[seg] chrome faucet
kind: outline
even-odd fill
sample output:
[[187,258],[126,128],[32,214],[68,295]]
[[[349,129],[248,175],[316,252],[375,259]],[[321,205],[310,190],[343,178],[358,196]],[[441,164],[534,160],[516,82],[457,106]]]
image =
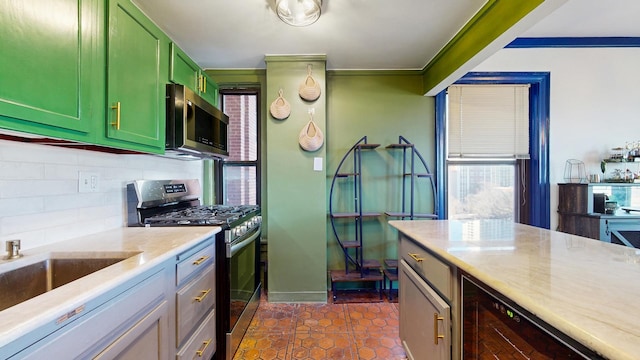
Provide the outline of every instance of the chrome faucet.
[[20,252],[21,245],[21,241],[19,240],[8,240],[10,241],[6,241],[6,250],[8,253],[5,259],[9,260],[11,259],[15,259],[20,257],[23,256]]

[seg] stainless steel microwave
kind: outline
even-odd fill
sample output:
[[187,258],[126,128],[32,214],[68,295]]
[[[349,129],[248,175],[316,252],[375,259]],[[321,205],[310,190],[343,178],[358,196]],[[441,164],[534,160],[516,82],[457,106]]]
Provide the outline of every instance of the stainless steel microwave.
[[228,158],[228,130],[229,120],[228,116],[185,86],[177,84],[167,84],[167,114],[165,155],[174,157],[193,158],[206,158],[210,157],[221,158]]

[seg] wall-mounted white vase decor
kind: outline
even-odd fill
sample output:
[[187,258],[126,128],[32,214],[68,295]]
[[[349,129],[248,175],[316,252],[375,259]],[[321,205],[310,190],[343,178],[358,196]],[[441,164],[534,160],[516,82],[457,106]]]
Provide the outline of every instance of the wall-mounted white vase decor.
[[311,120],[301,129],[299,136],[299,145],[303,150],[312,152],[317,150],[321,148],[324,141],[324,137],[323,133],[319,127],[315,123],[310,114]]
[[289,103],[283,96],[283,91],[281,88],[278,93],[279,95],[272,103],[270,106],[270,112],[272,116],[276,119],[280,120],[284,120],[288,118],[291,112],[291,108]]
[[302,99],[309,101],[314,101],[318,99],[321,93],[321,89],[319,84],[312,76],[311,66],[309,65],[307,69],[307,75],[304,81],[300,84],[299,89],[299,94]]

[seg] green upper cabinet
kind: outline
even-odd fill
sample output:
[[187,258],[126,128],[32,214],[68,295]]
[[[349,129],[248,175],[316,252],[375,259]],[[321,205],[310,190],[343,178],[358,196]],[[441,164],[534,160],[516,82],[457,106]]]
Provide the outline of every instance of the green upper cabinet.
[[96,116],[102,116],[104,103],[100,93],[91,89],[104,86],[103,69],[100,64],[99,36],[102,12],[98,0],[56,0],[52,1],[30,0],[4,1],[0,13],[0,47],[2,54],[0,58],[0,128],[33,133],[47,136],[86,141]]
[[171,43],[171,53],[170,76],[170,80],[174,83],[184,85],[196,93],[199,91],[200,79],[200,67],[184,53],[175,43]]
[[190,58],[173,42],[171,48],[170,80],[175,83],[184,85],[202,97],[215,106],[218,106],[218,87],[216,83]]
[[116,147],[155,153],[164,153],[166,111],[165,106],[166,84],[169,80],[169,38],[136,7],[128,0],[110,0],[108,8],[107,72],[107,97],[106,134],[105,145]]

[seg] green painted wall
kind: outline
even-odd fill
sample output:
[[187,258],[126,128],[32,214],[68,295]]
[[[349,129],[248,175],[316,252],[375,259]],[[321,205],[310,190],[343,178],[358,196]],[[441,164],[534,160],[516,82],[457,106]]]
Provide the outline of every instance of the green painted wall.
[[[496,38],[544,1],[540,0],[507,1],[491,0],[422,71],[331,71],[325,74],[325,58],[321,56],[267,56],[267,73],[258,71],[210,70],[206,72],[223,87],[231,85],[260,84],[262,91],[263,214],[265,225],[263,235],[269,242],[269,301],[326,301],[326,290],[329,285],[328,270],[344,269],[344,257],[335,239],[329,216],[329,194],[334,173],[340,161],[354,143],[364,136],[368,136],[368,142],[382,144],[378,149],[363,153],[363,190],[362,199],[364,210],[374,212],[399,211],[401,198],[402,150],[385,150],[386,145],[397,142],[400,134],[414,143],[433,172],[435,164],[434,98],[422,96],[460,68]],[[388,217],[381,215],[365,221],[364,232],[365,258],[378,259],[395,258],[397,253],[396,234],[387,224]],[[315,107],[314,119],[325,133],[325,145],[316,153],[305,153],[297,144],[298,133],[308,119],[307,110]],[[323,85],[323,95],[313,105],[297,97],[298,86],[303,80],[311,62],[315,78]],[[353,185],[345,182],[337,185],[334,191],[334,212],[347,211],[353,208]],[[292,115],[284,121],[274,119],[267,112],[281,87],[292,108]],[[423,178],[418,184],[416,209],[421,212],[431,212],[434,198]],[[353,222],[346,220],[336,228],[341,237],[353,233]],[[321,157],[324,161],[324,172],[313,171],[313,157]]]
[[[323,302],[327,300],[328,270],[344,268],[344,258],[336,242],[328,215],[329,193],[333,176],[339,162],[354,143],[366,135],[369,143],[382,144],[375,150],[366,152],[363,157],[363,190],[362,199],[366,212],[400,211],[402,151],[385,149],[386,145],[397,142],[400,134],[414,143],[433,171],[435,167],[435,137],[434,98],[422,96],[460,68],[489,44],[546,0],[489,0],[483,8],[422,71],[326,71],[326,56],[266,56],[267,70],[209,70],[205,71],[223,88],[261,87],[262,210],[264,219],[263,234],[269,245],[269,300],[276,302],[297,302],[304,301]],[[381,215],[366,222],[364,227],[365,257],[375,259],[396,258],[397,249],[396,234],[387,224],[388,217]],[[320,150],[310,153],[303,151],[297,144],[298,134],[307,121],[309,108],[315,108],[314,120],[325,134],[325,144]],[[305,79],[309,63],[312,67],[314,78],[322,85],[322,95],[314,102],[305,102],[297,94],[298,85]],[[274,119],[268,112],[269,105],[275,100],[281,88],[292,107],[291,116],[285,120]],[[423,179],[418,182],[416,211],[431,213],[434,199],[429,186]],[[351,184],[341,184],[336,189],[335,206],[350,207],[354,201]],[[313,171],[314,157],[323,158],[323,171]],[[353,232],[353,223],[346,222],[337,229],[341,233]]]
[[[363,183],[362,196],[363,210],[383,213],[387,211],[400,211],[402,151],[385,149],[387,145],[398,142],[398,136],[402,135],[414,144],[433,171],[435,166],[435,141],[434,98],[422,96],[422,77],[420,73],[411,71],[337,71],[328,73],[327,86],[328,99],[327,128],[327,197],[335,171],[343,157],[360,138],[367,135],[368,143],[381,144],[377,149],[363,152],[362,163],[362,175]],[[365,221],[363,238],[366,258],[382,260],[396,257],[397,243],[396,233],[387,225],[388,217],[382,215]],[[334,211],[345,211],[353,207],[353,193],[351,181],[338,179],[334,188]],[[344,269],[344,259],[328,219],[327,228],[328,270]],[[417,203],[416,208],[424,212],[433,210],[433,198],[428,183],[420,182],[417,192]],[[353,233],[352,221],[340,220],[338,230],[340,235]],[[352,168],[353,161],[350,156],[340,172]]]
[[[207,73],[222,87],[262,87],[261,114],[263,162],[263,191],[262,196],[264,227],[263,237],[269,240],[269,301],[304,301],[323,302],[327,300],[328,269],[344,269],[344,260],[335,240],[328,217],[329,190],[336,167],[349,148],[364,135],[368,136],[369,142],[382,144],[378,149],[366,153],[363,160],[365,209],[382,213],[387,210],[398,211],[400,207],[400,195],[401,151],[384,149],[385,145],[398,142],[398,135],[403,135],[415,144],[432,169],[435,165],[434,98],[422,96],[422,73],[417,71],[331,71],[324,74],[324,62],[312,57],[268,57],[268,71],[230,70],[208,70]],[[397,256],[396,233],[387,225],[388,217],[382,215],[365,223],[364,233],[366,256],[380,260]],[[314,119],[325,133],[325,145],[318,152],[306,153],[297,144],[298,133],[307,120],[308,107],[315,107]],[[298,87],[306,74],[306,64],[313,62],[313,75],[323,86],[321,98],[312,103],[304,102],[297,94]],[[269,115],[268,109],[281,87],[292,108],[291,116],[285,120],[276,120]],[[432,211],[432,195],[423,187],[417,193],[420,200],[416,207],[421,211]],[[336,204],[351,205],[352,199],[349,185],[340,187],[340,193],[336,193]],[[324,157],[323,172],[312,171],[313,157]],[[352,231],[352,225],[346,222],[339,231]]]
[[[266,109],[277,98],[280,88],[291,107],[291,114],[286,120],[278,120],[268,115],[265,128],[267,161],[266,166],[267,180],[268,238],[269,248],[268,252],[269,268],[268,276],[269,300],[275,302],[305,301],[326,302],[326,173],[323,166],[322,171],[314,171],[313,166],[316,156],[326,161],[326,145],[314,152],[308,152],[301,149],[298,143],[299,133],[309,120],[308,110],[313,108],[315,112],[313,119],[322,131],[326,134],[326,108],[327,100],[324,56],[266,56],[267,84],[266,88],[267,98]],[[309,64],[314,78],[321,85],[321,94],[318,100],[309,103],[298,96],[298,87],[306,78]]]

